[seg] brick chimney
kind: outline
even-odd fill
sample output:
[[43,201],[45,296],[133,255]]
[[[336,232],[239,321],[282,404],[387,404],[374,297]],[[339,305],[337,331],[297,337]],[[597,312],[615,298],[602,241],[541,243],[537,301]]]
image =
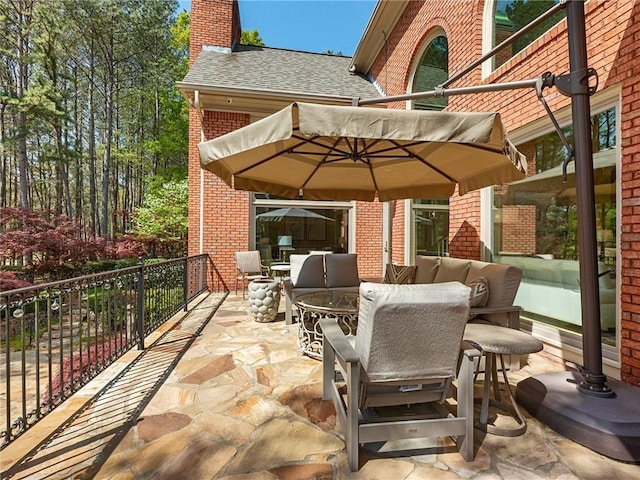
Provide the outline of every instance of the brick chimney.
[[237,0],[192,0],[191,5],[190,46],[190,65],[194,62],[204,46],[230,49],[236,43],[240,42],[241,31],[239,9]]

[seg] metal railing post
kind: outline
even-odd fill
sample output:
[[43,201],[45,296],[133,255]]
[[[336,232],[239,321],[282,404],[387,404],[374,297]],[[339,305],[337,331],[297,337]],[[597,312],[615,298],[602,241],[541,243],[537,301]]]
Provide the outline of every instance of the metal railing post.
[[188,283],[189,279],[188,270],[189,262],[188,257],[185,257],[184,260],[183,283],[183,293],[184,311],[186,312],[188,309],[189,289],[188,291],[189,286]]
[[144,274],[144,265],[140,257],[138,265],[137,299],[137,310],[136,327],[138,335],[138,350],[144,350],[144,300],[145,295]]

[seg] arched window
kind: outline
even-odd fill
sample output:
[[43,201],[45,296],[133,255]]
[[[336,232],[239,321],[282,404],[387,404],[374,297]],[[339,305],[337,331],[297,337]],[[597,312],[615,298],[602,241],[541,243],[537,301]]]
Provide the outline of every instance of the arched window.
[[[557,4],[560,0],[488,0],[484,15],[490,15],[490,19],[484,23],[489,27],[489,31],[485,31],[485,35],[491,40],[485,43],[487,51],[500,43]],[[498,52],[494,59],[493,69],[503,64],[517,53],[524,49],[565,17],[565,11],[562,10],[546,20],[535,28],[518,39],[513,44]]]
[[[449,199],[421,198],[422,199],[411,199],[410,220],[411,229],[409,234],[410,242],[409,262],[414,262],[416,255],[427,255],[444,256],[448,255],[449,221]],[[419,92],[430,91],[445,82],[449,78],[448,63],[448,44],[447,37],[443,35],[438,35],[431,40],[423,54],[416,69],[411,92]],[[446,97],[415,100],[412,105],[413,109],[424,110],[442,110],[447,107],[448,102]]]
[[[444,82],[448,79],[448,42],[446,36],[440,34],[431,41],[421,58],[414,77],[412,93],[432,90],[436,87]],[[422,110],[443,110],[447,105],[447,98],[432,98],[428,99],[415,100],[412,108]]]

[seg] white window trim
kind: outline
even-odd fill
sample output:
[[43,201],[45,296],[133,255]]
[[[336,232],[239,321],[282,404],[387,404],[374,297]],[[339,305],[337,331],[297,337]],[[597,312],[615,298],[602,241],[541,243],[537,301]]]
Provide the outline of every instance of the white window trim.
[[[494,34],[494,22],[493,20],[496,0],[488,0],[484,3],[482,25],[482,53],[485,54],[493,48],[492,41]],[[483,80],[489,76],[493,71],[493,66],[494,62],[493,57],[484,61],[481,67],[481,77]]]

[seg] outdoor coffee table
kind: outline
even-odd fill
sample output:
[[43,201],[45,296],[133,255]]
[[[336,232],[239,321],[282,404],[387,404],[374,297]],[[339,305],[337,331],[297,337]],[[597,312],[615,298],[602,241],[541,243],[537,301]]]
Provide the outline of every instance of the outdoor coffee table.
[[[542,342],[530,334],[511,328],[488,324],[468,323],[465,328],[463,340],[474,348],[479,349],[486,358],[480,419],[475,426],[489,433],[504,436],[516,436],[526,432],[526,422],[515,401],[507,376],[503,355],[519,355],[539,352],[543,347]],[[500,427],[488,424],[488,413],[489,405],[511,415],[517,421],[517,426],[512,428]],[[500,396],[496,360],[496,356],[499,357],[505,385],[511,405],[502,402]],[[490,398],[490,386],[493,382],[494,398]]]
[[299,295],[295,301],[298,308],[299,316],[298,345],[302,352],[312,358],[322,360],[322,347],[323,337],[319,322],[320,318],[330,318],[336,321],[346,335],[355,335],[357,327],[359,294],[355,292],[336,291],[329,290],[325,291]]

